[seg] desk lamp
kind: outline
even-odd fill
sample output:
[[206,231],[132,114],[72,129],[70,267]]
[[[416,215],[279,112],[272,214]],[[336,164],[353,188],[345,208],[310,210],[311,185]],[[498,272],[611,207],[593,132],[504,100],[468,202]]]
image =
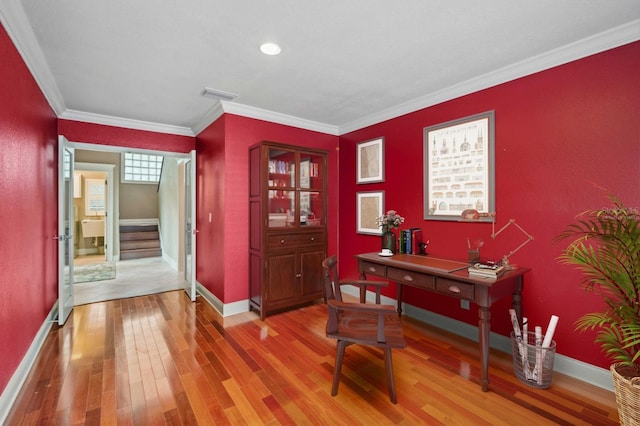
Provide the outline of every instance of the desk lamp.
[[491,238],[495,240],[496,237],[511,225],[515,226],[519,230],[528,238],[525,241],[507,254],[502,257],[501,264],[507,267],[510,267],[509,258],[528,243],[534,239],[534,237],[525,231],[521,226],[517,224],[515,219],[511,219],[496,232],[495,230],[496,220],[496,212],[485,213],[481,213],[476,210],[469,209],[463,211],[461,215],[462,220],[476,220],[482,217],[491,217],[492,221],[492,231]]

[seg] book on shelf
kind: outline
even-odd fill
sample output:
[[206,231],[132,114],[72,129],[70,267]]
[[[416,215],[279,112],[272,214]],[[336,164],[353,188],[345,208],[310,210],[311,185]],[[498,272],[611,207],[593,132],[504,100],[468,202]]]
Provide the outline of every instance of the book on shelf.
[[487,277],[497,277],[503,274],[506,270],[506,266],[493,263],[476,263],[468,267],[468,271],[470,275],[480,276]]

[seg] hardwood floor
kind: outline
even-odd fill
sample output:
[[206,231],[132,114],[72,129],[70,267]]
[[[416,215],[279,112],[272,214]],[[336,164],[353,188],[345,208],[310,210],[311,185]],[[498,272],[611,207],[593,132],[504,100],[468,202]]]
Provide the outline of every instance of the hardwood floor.
[[338,396],[331,397],[330,392],[335,353],[335,342],[325,337],[326,305],[318,304],[271,316],[262,322],[254,312],[222,319],[202,297],[191,304],[182,290],[78,306],[64,327],[53,326],[7,421],[8,425],[47,425],[54,424],[185,425],[368,424],[472,424],[477,425],[618,424],[613,393],[555,373],[551,389],[541,390],[522,384],[514,377],[511,355],[491,352],[490,392],[480,391],[476,343],[403,317],[408,349],[393,351],[398,404],[391,404],[388,398],[381,352],[373,348],[352,346],[347,349]]

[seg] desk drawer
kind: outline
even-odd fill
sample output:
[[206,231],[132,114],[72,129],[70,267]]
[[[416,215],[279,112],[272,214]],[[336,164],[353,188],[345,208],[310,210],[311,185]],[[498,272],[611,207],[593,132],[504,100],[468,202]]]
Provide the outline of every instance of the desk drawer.
[[362,260],[360,263],[361,268],[360,272],[363,273],[373,275],[380,277],[386,277],[386,267],[382,265],[374,263],[367,262]]
[[267,240],[267,246],[269,250],[288,249],[294,249],[301,246],[315,245],[317,244],[324,245],[324,237],[322,232],[316,233],[300,233],[282,234],[270,235]]
[[474,301],[475,297],[475,293],[474,291],[475,287],[473,284],[469,284],[438,277],[436,280],[436,291],[447,295],[467,300]]
[[420,273],[391,267],[387,267],[387,277],[390,281],[399,282],[410,285],[430,290],[434,290],[434,277],[429,275],[420,274]]

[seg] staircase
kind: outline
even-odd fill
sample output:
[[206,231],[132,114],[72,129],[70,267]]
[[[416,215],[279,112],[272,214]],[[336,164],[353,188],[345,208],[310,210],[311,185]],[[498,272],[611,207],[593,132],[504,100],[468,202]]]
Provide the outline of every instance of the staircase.
[[120,235],[120,260],[135,259],[162,256],[162,251],[160,243],[158,225],[122,225],[119,227]]

